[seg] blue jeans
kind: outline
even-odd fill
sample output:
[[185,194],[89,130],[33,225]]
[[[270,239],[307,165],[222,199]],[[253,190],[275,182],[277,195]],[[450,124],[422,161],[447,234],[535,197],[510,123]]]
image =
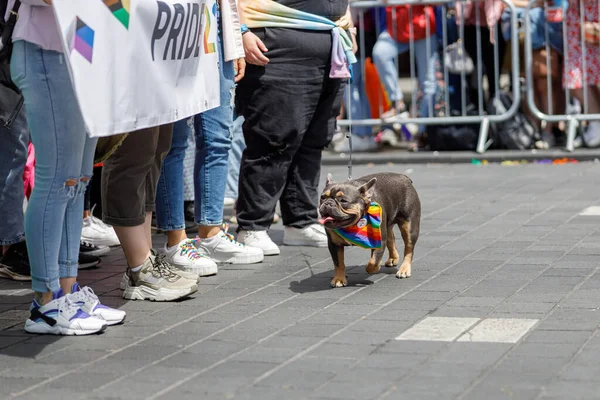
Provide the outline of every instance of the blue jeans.
[[[365,88],[365,83],[362,76],[362,70],[361,65],[357,63],[354,65],[353,72],[353,81],[346,89],[344,101],[347,101],[348,91],[350,91],[350,107],[352,120],[370,119],[370,107]],[[372,128],[368,126],[352,126],[352,134],[361,137],[372,135]]]
[[93,158],[97,140],[88,137],[63,54],[44,50],[34,44],[23,41],[15,41],[11,63],[12,78],[23,94],[32,143],[36,151],[35,185],[26,211],[25,228],[31,270],[33,290],[37,292],[55,291],[59,289],[59,278],[77,277],[82,222],[84,194],[93,169]]
[[[228,156],[231,145],[233,119],[234,81],[235,72],[233,62],[223,62],[222,42],[219,36],[220,106],[197,115],[193,117],[196,140],[196,157],[194,171],[195,203],[195,222],[202,226],[220,226],[223,222],[223,203],[228,171]],[[171,149],[164,161],[158,186],[156,208],[157,228],[166,231],[185,229],[183,190],[183,162],[188,144],[188,139],[191,129],[186,120],[175,122]]]
[[[546,46],[546,29],[548,29],[548,44],[555,50],[562,54],[564,49],[563,46],[562,23],[550,23],[546,21],[545,12],[543,8],[538,7],[530,9],[529,16],[532,50],[540,50]],[[510,20],[511,22],[510,12],[507,8],[502,14],[501,19],[502,34],[507,41],[511,39]],[[517,8],[517,18],[525,18],[525,8]]]
[[232,143],[229,155],[229,161],[227,183],[225,194],[226,198],[238,199],[239,181],[239,174],[242,154],[245,148],[246,147],[242,128],[244,121],[244,117],[240,115],[235,118],[233,123],[232,138]]
[[[392,38],[389,33],[386,31],[381,33],[377,41],[373,50],[373,59],[383,84],[391,101],[394,103],[403,99],[403,95],[398,83],[398,67],[396,61],[397,56],[410,50],[410,43],[401,43]],[[434,34],[428,39],[423,39],[414,42],[414,46],[418,80],[424,96],[423,100],[420,105],[420,117],[429,117],[429,103],[433,107],[433,101],[436,89],[435,74],[435,68],[437,45],[437,39]],[[430,51],[428,55],[426,40],[430,40]]]
[[9,127],[0,123],[0,137],[2,141],[0,148],[0,245],[9,245],[25,241],[23,205],[24,198],[23,174],[28,154],[29,134],[24,107],[23,106]]

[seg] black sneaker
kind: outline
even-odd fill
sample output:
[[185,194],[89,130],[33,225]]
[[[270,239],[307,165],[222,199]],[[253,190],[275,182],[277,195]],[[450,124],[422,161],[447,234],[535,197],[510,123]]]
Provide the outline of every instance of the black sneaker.
[[79,264],[78,269],[84,269],[91,268],[97,266],[100,262],[101,261],[99,257],[79,252]]
[[31,276],[30,267],[26,244],[26,242],[22,242],[11,245],[4,255],[0,259],[0,277],[4,277],[10,279],[18,281],[31,281]]
[[99,257],[110,253],[110,249],[107,245],[98,246],[86,241],[81,240],[80,245],[80,254],[84,254]]

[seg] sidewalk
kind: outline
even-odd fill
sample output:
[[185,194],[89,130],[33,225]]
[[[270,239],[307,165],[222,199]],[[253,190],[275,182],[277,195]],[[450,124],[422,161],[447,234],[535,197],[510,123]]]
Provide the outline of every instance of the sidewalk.
[[[600,160],[600,149],[578,149],[572,153],[562,150],[530,150],[526,151],[492,150],[488,151],[483,154],[468,151],[428,152],[410,152],[404,149],[384,149],[377,152],[367,153],[354,153],[352,158],[355,165],[368,164],[421,164],[433,163],[448,164],[465,163],[469,164],[484,160],[490,163],[499,163],[505,161],[518,161],[539,162],[547,160],[560,160],[565,158],[580,161],[589,161]],[[350,156],[346,153],[336,153],[328,151],[324,153],[322,161],[324,165],[330,166],[347,165]]]
[[[126,265],[120,249],[107,256],[99,268],[81,272],[80,283],[92,286],[105,303],[128,311],[126,324],[109,328],[104,334],[90,337],[47,337],[26,335],[22,329],[31,297],[30,285],[0,279],[0,399],[203,399],[277,400],[312,399],[395,399],[420,400],[468,399],[479,400],[512,399],[597,399],[600,385],[600,336],[600,212],[595,208],[581,215],[589,206],[600,206],[600,165],[591,162],[565,165],[476,166],[427,164],[356,166],[354,176],[385,170],[410,173],[423,203],[423,218],[411,279],[401,280],[386,272],[370,276],[364,272],[369,253],[355,248],[346,251],[349,287],[337,289],[328,288],[333,272],[327,249],[282,247],[282,255],[255,266],[223,266],[216,277],[203,279],[199,293],[180,303],[125,302],[117,286]],[[341,181],[346,178],[347,168],[326,165],[322,171]],[[281,243],[283,226],[273,226],[273,237]],[[156,235],[157,245],[165,239]]]

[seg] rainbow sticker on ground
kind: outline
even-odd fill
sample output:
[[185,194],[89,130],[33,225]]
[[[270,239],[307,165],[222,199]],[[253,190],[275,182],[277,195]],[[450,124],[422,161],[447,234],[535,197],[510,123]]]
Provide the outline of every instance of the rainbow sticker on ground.
[[67,37],[70,53],[76,51],[88,61],[91,63],[93,58],[94,32],[89,26],[78,17],[76,17],[69,30]]
[[126,29],[128,29],[130,16],[130,0],[103,0],[103,3],[109,8],[112,13],[114,17],[122,23]]

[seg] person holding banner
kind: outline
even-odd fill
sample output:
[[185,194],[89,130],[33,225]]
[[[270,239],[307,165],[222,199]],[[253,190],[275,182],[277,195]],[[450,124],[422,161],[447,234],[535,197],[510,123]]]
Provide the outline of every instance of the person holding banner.
[[277,202],[280,201],[284,227],[284,244],[327,247],[327,238],[323,226],[317,223],[318,184],[320,175],[322,150],[332,141],[336,116],[339,112],[346,79],[350,78],[349,66],[356,61],[353,51],[353,42],[346,30],[353,27],[347,0],[240,0],[240,9],[243,25],[243,39],[248,65],[245,78],[240,82],[237,92],[239,106],[244,117],[243,131],[247,147],[242,156],[237,216],[240,231],[238,240],[249,246],[261,248],[266,255],[277,255],[281,251],[266,233],[272,222]]
[[185,229],[183,190],[183,164],[189,136],[192,130],[186,119],[175,123],[171,149],[164,162],[158,187],[156,216],[158,229],[166,231],[168,239],[163,250],[167,261],[178,268],[205,276],[217,274],[217,263],[248,264],[261,262],[264,257],[262,250],[241,245],[229,234],[221,228],[223,224],[223,205],[227,180],[229,151],[231,147],[234,109],[233,110],[235,84],[243,78],[245,69],[244,52],[235,2],[228,0],[220,0],[217,15],[217,24],[219,28],[217,44],[220,60],[219,64],[220,80],[220,106],[192,117],[196,136],[196,157],[194,170],[195,204],[195,220],[198,225],[198,238],[188,239]]
[[32,286],[35,294],[25,326],[27,332],[40,334],[77,335],[93,334],[104,330],[109,325],[121,323],[125,317],[125,312],[104,306],[89,287],[80,287],[77,282],[78,262],[82,224],[84,192],[91,176],[96,139],[89,138],[69,75],[58,28],[53,11],[49,4],[52,0],[23,0],[13,35],[13,50],[11,60],[11,71],[12,79],[23,95],[30,136],[36,151],[36,182],[28,204],[25,221],[25,231],[31,269]]

